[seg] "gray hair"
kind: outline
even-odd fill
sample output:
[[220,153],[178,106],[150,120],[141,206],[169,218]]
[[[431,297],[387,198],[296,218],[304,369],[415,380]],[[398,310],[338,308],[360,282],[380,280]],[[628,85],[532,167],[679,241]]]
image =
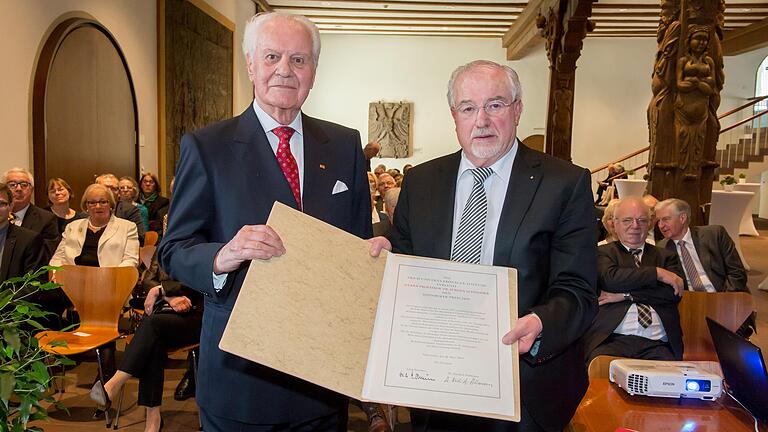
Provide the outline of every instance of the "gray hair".
[[452,73],[447,86],[447,99],[450,107],[455,108],[456,102],[454,98],[454,85],[457,78],[464,73],[480,68],[490,68],[503,71],[508,76],[511,93],[512,103],[522,99],[522,88],[517,73],[511,67],[486,60],[476,60],[456,68]]
[[690,222],[691,214],[691,210],[690,206],[686,201],[679,199],[674,198],[670,198],[662,201],[656,204],[655,209],[656,213],[657,212],[669,206],[673,207],[677,215],[682,213],[686,215],[686,220]]
[[300,24],[307,30],[311,37],[312,41],[312,55],[316,66],[319,60],[321,45],[320,35],[319,30],[315,24],[304,16],[281,12],[263,12],[255,15],[248,20],[245,27],[242,44],[242,49],[245,56],[252,56],[256,47],[258,39],[260,27],[266,23],[276,19],[285,19]]
[[116,206],[116,201],[114,196],[112,192],[109,188],[98,183],[95,183],[88,186],[83,193],[80,204],[83,211],[87,211],[88,208],[86,204],[87,199],[91,192],[98,191],[102,191],[106,193],[110,207],[113,211]]
[[12,173],[21,173],[26,175],[29,179],[29,183],[34,187],[34,179],[32,174],[29,170],[22,168],[18,167],[14,167],[4,172],[3,176],[6,183],[7,181],[8,175]]
[[607,230],[607,224],[608,220],[612,220],[616,208],[621,201],[617,199],[614,199],[609,202],[604,211],[601,221],[603,225]]
[[641,197],[633,196],[629,196],[619,200],[619,202],[614,210],[613,219],[618,221],[620,218],[616,216],[620,208],[626,203],[634,202],[634,203],[638,204],[640,208],[644,210],[645,215],[649,218],[653,217],[652,216],[652,212],[651,208],[647,206]]

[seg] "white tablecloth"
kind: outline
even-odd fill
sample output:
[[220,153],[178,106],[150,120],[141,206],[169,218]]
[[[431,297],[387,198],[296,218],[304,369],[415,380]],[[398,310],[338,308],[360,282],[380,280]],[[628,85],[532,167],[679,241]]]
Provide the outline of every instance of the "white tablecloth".
[[742,183],[734,185],[734,191],[745,191],[755,193],[742,217],[740,224],[739,233],[740,235],[759,236],[759,232],[755,228],[752,215],[758,212],[759,195],[760,187],[760,183]]
[[727,192],[722,190],[713,190],[712,193],[710,214],[709,221],[709,225],[722,225],[733,240],[746,270],[750,270],[750,267],[746,261],[741,249],[739,234],[740,223],[744,214],[749,213],[748,208],[754,192],[738,191]]
[[624,198],[628,196],[635,196],[642,197],[646,189],[647,184],[647,180],[621,179],[616,179],[613,183],[616,187],[619,199]]

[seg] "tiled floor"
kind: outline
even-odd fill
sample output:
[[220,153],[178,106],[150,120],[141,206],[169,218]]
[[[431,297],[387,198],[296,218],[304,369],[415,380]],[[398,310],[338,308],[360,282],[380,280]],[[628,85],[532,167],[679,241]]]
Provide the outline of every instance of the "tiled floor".
[[[56,396],[67,410],[51,408],[49,422],[40,424],[46,431],[61,432],[73,432],[104,431],[104,422],[100,420],[92,420],[93,405],[87,395],[96,373],[95,362],[90,358],[66,373],[66,393]],[[754,296],[758,312],[758,333],[752,337],[753,342],[760,346],[768,354],[768,292],[757,290],[757,285],[768,277],[768,230],[761,230],[762,237],[741,237],[742,248],[752,269],[749,273],[749,286]],[[172,358],[166,373],[165,389],[162,410],[165,423],[165,431],[197,431],[197,411],[194,398],[183,402],[173,400],[173,390],[183,374],[185,365],[184,358]],[[130,380],[125,389],[123,413],[120,419],[120,431],[142,431],[144,427],[144,410],[136,405],[138,380]],[[365,417],[358,408],[350,406],[349,431],[367,431]],[[403,424],[398,428],[398,432],[410,431],[409,425]],[[407,421],[405,410],[400,410],[402,421]],[[222,397],[233,397],[231,394]]]

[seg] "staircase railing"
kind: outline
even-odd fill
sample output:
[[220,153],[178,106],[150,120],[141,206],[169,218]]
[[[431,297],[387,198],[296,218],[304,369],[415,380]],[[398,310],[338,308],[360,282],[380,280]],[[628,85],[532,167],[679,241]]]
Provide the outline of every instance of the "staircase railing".
[[[721,164],[720,173],[732,174],[734,168],[745,168],[750,161],[761,159],[763,155],[768,155],[768,109],[762,109],[768,101],[768,96],[751,98],[745,103],[718,116],[722,125],[723,119],[739,117],[733,124],[721,128],[720,135],[718,142],[716,160]],[[608,167],[613,164],[622,164],[626,171],[634,170],[636,178],[640,178],[647,173],[647,169],[650,147],[646,146],[591,170],[593,183],[606,180],[608,173]],[[613,177],[617,178],[624,174],[619,174]]]
[[721,124],[726,123],[722,120],[726,118],[732,119],[730,125],[721,128],[720,134],[717,146],[716,159],[720,165],[719,174],[733,174],[735,168],[747,168],[750,162],[763,161],[763,156],[768,155],[768,110],[765,106],[768,96],[763,96],[750,99],[745,103],[719,116]]

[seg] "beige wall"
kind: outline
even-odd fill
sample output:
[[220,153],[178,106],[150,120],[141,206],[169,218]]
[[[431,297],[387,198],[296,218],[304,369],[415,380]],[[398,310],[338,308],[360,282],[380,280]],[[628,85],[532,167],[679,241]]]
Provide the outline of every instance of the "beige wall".
[[[0,0],[0,15],[12,18],[5,20],[3,32],[7,37],[0,38],[0,50],[4,55],[4,65],[0,72],[0,93],[4,99],[0,107],[0,128],[3,132],[0,147],[2,154],[0,171],[12,166],[32,167],[31,110],[31,98],[33,74],[40,48],[51,31],[64,15],[90,17],[98,21],[111,32],[124,54],[134,83],[137,103],[140,139],[140,167],[157,173],[157,59],[156,0]],[[211,0],[211,5],[236,24],[235,45],[235,112],[239,112],[250,102],[252,95],[247,77],[242,53],[239,48],[242,37],[242,25],[254,12],[252,0]]]
[[[305,106],[307,114],[352,126],[360,130],[364,143],[367,138],[368,103],[380,100],[414,102],[414,157],[407,159],[382,161],[389,166],[400,167],[406,163],[419,163],[458,149],[445,96],[445,86],[451,71],[457,66],[479,57],[504,62],[504,52],[498,40],[393,36],[323,35],[323,48],[315,86]],[[33,70],[40,46],[58,18],[69,13],[91,16],[110,30],[125,54],[136,90],[141,144],[140,162],[143,169],[157,171],[156,0],[0,0],[0,12],[13,18],[6,21],[4,34],[13,36],[0,39],[0,49],[6,60],[0,72],[0,92],[3,96],[0,112],[2,169],[15,165],[32,167],[30,101]],[[649,80],[655,45],[654,39],[587,39],[578,65],[575,98],[573,161],[588,168],[648,144],[645,108],[650,97]],[[543,132],[548,80],[548,65],[543,48],[522,60],[508,63],[520,73],[524,94],[524,110],[518,133],[520,137]],[[234,113],[239,113],[251,102],[252,92],[240,46],[244,22],[253,14],[252,0],[208,0],[209,4],[236,24]],[[727,80],[723,95],[723,107],[730,107],[752,94],[756,68],[768,52],[768,47],[755,52],[725,59]]]

